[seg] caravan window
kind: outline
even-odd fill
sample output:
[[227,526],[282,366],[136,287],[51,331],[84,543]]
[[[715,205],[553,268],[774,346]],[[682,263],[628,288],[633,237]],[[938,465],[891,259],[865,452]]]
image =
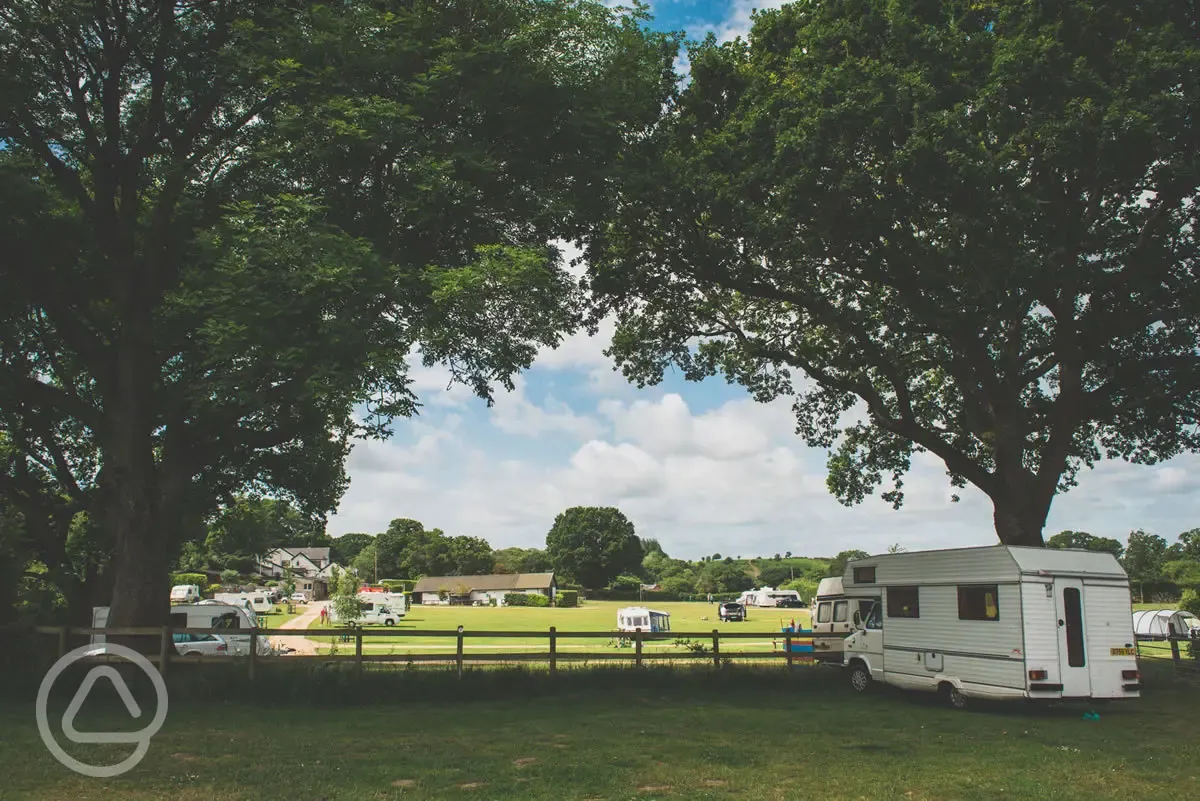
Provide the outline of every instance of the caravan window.
[[829,602],[825,602],[818,605],[817,622],[820,623],[830,623],[831,604]]
[[235,613],[227,613],[216,617],[212,618],[210,628],[219,629],[240,629],[240,621],[239,616]]
[[848,619],[848,601],[839,601],[834,603],[833,614],[833,621],[836,623],[846,622]]
[[915,586],[896,586],[887,588],[886,592],[887,598],[887,618],[919,618],[919,589]]
[[875,566],[868,567],[855,567],[853,570],[853,578],[855,583],[862,584],[871,584],[875,583]]
[[180,613],[171,613],[170,618],[170,626],[174,629],[184,629],[188,628],[187,612],[182,612]]
[[957,587],[958,597],[958,616],[960,620],[999,621],[998,599],[998,585],[975,585],[965,586],[961,585]]

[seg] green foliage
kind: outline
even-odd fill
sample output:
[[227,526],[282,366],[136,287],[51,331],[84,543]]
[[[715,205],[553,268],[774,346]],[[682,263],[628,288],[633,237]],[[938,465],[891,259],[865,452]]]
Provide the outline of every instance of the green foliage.
[[818,586],[818,582],[807,578],[798,578],[784,583],[779,587],[783,589],[796,590],[805,603],[809,603],[816,595]]
[[521,593],[514,592],[505,594],[504,599],[505,606],[524,607],[549,607],[550,603],[549,598],[541,594]]
[[554,569],[545,550],[536,548],[528,548],[510,547],[493,552],[494,570],[498,573],[532,573],[549,572]]
[[1162,571],[1163,576],[1177,586],[1194,591],[1200,590],[1200,562],[1187,559],[1171,561],[1164,563]]
[[608,585],[608,589],[619,590],[639,590],[643,582],[639,576],[627,574],[621,574],[613,579]]
[[[354,563],[356,557],[366,548],[374,542],[374,535],[362,533],[347,533],[333,539],[331,547],[331,558],[333,562],[348,566]],[[367,575],[361,571],[359,575]]]
[[752,589],[755,581],[746,574],[744,567],[731,562],[719,561],[712,561],[704,564],[699,570],[694,587],[695,592],[703,595],[710,593],[735,593]]
[[1109,553],[1120,559],[1124,552],[1124,546],[1117,540],[1104,537],[1097,537],[1085,532],[1067,530],[1050,537],[1046,542],[1046,547],[1064,549],[1070,548]]
[[357,577],[349,570],[333,570],[331,577],[330,584],[333,591],[332,605],[334,614],[339,624],[349,625],[355,623],[362,617],[363,605],[357,594],[360,583]]
[[644,555],[633,525],[618,508],[610,507],[571,507],[557,516],[546,538],[547,552],[555,571],[566,579],[576,581],[589,588],[602,587],[624,571],[634,572],[641,565]]
[[221,584],[209,584],[205,589],[204,593],[207,597],[211,598],[217,593],[221,591]]
[[555,606],[562,608],[570,608],[579,606],[579,593],[575,590],[566,590],[560,589],[556,591]]
[[1179,550],[1178,552],[1180,557],[1196,561],[1200,561],[1200,529],[1193,529],[1179,534],[1177,545]]
[[[1102,455],[1148,464],[1200,446],[1194,411],[1200,399],[1200,275],[1191,268],[1199,250],[1193,231],[1200,188],[1193,110],[1200,105],[1200,50],[1189,4],[1096,0],[986,4],[963,0],[932,3],[858,0],[851,2],[798,2],[756,15],[749,39],[721,44],[712,37],[690,49],[691,79],[658,129],[629,153],[614,181],[622,188],[622,210],[590,242],[587,256],[598,315],[615,313],[618,323],[611,352],[626,375],[641,385],[657,383],[673,364],[691,381],[722,373],[763,401],[795,395],[798,431],[809,445],[828,450],[828,489],[843,503],[855,505],[883,486],[883,499],[900,507],[913,453],[928,452],[944,461],[954,488],[973,484],[992,499],[1000,541],[1038,546],[1051,501]],[[865,411],[847,425],[842,420],[858,403]]]
[[1200,588],[1189,588],[1184,591],[1179,602],[1179,608],[1189,612],[1200,617]]
[[220,577],[223,584],[232,584],[237,583],[240,579],[240,575],[237,570],[231,569],[225,569],[220,572]]
[[867,558],[871,555],[866,552],[859,550],[846,550],[838,553],[829,564],[825,574],[826,577],[839,577],[844,575],[847,562],[855,560]]
[[180,585],[195,585],[202,588],[207,586],[207,575],[200,573],[172,573],[169,577],[169,582],[168,587]]
[[243,496],[221,509],[208,527],[203,549],[205,566],[211,569],[231,569],[245,575],[254,572],[261,558],[277,547],[286,546],[306,546],[315,536],[323,536],[324,523],[305,516],[290,501],[256,496]]
[[1122,561],[1123,566],[1132,582],[1139,586],[1139,596],[1144,598],[1144,584],[1160,581],[1163,576],[1164,558],[1167,546],[1164,538],[1138,530],[1130,533]]
[[382,579],[378,582],[392,592],[402,592],[406,593],[410,592],[415,585],[415,581],[395,579]]
[[[603,179],[625,148],[655,122],[673,83],[674,40],[596,3],[488,2],[467,13],[449,13],[437,3],[284,4],[231,0],[196,4],[18,4],[0,18],[0,236],[5,245],[4,303],[0,305],[0,402],[4,430],[39,431],[13,444],[39,463],[37,492],[64,495],[85,511],[94,502],[101,467],[122,546],[114,558],[113,624],[149,623],[161,614],[162,580],[185,532],[239,492],[262,491],[291,501],[315,519],[334,509],[346,485],[344,463],[352,438],[387,435],[390,421],[416,410],[408,359],[449,365],[453,378],[485,398],[578,324],[581,294],[548,241],[579,239],[615,199]],[[54,526],[58,552],[73,510]]]

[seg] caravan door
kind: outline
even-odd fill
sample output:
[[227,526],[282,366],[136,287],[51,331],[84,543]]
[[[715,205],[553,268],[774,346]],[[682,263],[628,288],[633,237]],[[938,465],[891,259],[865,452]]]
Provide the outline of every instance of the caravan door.
[[1085,638],[1083,586],[1082,580],[1062,577],[1054,579],[1059,647],[1059,674],[1063,687],[1062,694],[1064,698],[1091,696],[1091,687]]

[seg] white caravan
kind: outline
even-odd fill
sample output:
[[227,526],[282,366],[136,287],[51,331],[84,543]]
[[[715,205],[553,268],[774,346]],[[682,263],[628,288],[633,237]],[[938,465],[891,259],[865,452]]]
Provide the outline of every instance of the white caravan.
[[1117,699],[1141,696],[1128,577],[1115,558],[1104,552],[999,546],[881,555],[849,562],[842,580],[847,597],[881,597],[865,620],[854,612],[856,631],[846,639],[844,661],[855,689],[864,692],[874,680],[904,688],[942,692],[957,709],[967,705],[967,698],[1016,699]]
[[739,597],[738,602],[745,606],[764,607],[776,607],[781,599],[793,599],[797,601],[804,602],[797,590],[779,590],[769,587],[765,587],[761,589],[746,591]]
[[849,598],[845,595],[842,576],[823,578],[819,583],[816,596],[811,604],[811,628],[813,632],[813,654],[815,661],[842,665],[844,640],[854,629],[853,612],[858,612],[861,619],[865,619],[879,596],[878,592],[869,597]]
[[177,585],[173,586],[170,592],[170,602],[173,604],[186,603],[193,603],[200,600],[201,596],[199,585],[190,584],[192,585]]
[[[244,607],[210,602],[206,603],[175,605],[171,607],[170,624],[174,629],[194,628],[199,629],[221,629],[220,637],[228,644],[228,654],[239,656],[249,656],[250,642],[250,630],[257,628],[253,612]],[[110,607],[93,607],[92,629],[105,629]],[[258,637],[256,649],[259,655],[270,654],[270,644],[265,637]],[[106,635],[93,634],[90,641],[94,644],[106,642]]]
[[261,591],[255,591],[244,593],[215,593],[212,600],[225,604],[248,608],[253,614],[268,614],[272,611],[273,607],[266,593]]

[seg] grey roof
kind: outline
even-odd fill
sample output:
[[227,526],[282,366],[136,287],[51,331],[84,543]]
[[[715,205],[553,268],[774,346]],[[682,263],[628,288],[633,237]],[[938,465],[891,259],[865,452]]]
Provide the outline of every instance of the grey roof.
[[284,549],[295,555],[303,555],[315,564],[323,562],[328,563],[330,560],[330,547],[305,547],[297,548],[287,547]]
[[458,592],[461,587],[466,587],[470,591],[528,590],[533,589],[548,590],[554,583],[554,573],[532,573],[530,574],[503,574],[460,576],[436,576],[423,578],[416,582],[413,592],[437,592],[444,589],[450,592]]

